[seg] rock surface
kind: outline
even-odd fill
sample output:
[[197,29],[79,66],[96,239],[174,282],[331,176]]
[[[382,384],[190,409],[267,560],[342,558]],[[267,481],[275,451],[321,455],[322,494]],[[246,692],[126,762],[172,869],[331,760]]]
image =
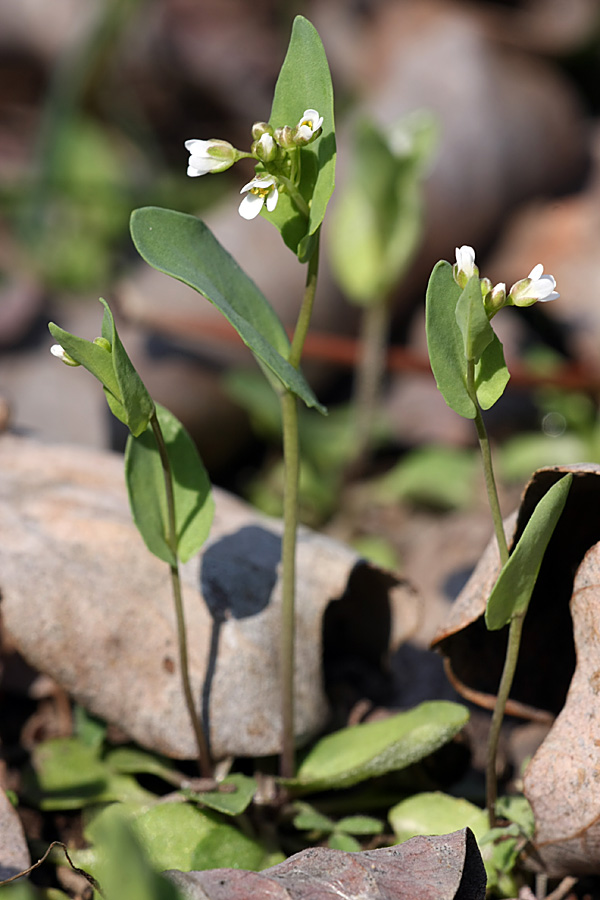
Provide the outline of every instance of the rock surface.
[[[29,663],[51,676],[92,713],[114,723],[143,746],[176,758],[194,757],[194,742],[182,696],[168,567],[149,554],[130,519],[120,456],[72,447],[45,446],[9,435],[0,438],[0,584],[4,628]],[[233,496],[215,489],[216,515],[211,535],[202,552],[181,568],[193,689],[209,731],[214,757],[278,753],[280,729],[279,695],[280,522],[260,515]],[[386,653],[390,639],[397,643],[416,623],[415,592],[390,574],[373,568],[343,544],[304,529],[300,533],[297,563],[296,735],[303,743],[321,730],[329,713],[323,685],[323,653],[345,653],[376,666]]]

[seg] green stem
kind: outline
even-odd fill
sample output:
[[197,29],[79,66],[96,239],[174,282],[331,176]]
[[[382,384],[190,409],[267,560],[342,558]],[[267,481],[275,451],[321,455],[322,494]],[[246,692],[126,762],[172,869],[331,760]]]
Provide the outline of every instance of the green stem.
[[280,774],[287,779],[295,774],[294,705],[295,636],[295,605],[296,541],[298,514],[299,449],[297,397],[288,390],[281,395],[283,438],[284,476],[282,555],[282,615],[281,619],[280,672],[282,691],[282,751],[280,763]]
[[168,526],[167,539],[175,561],[170,566],[172,590],[176,615],[179,657],[183,690],[190,719],[196,740],[199,769],[202,777],[212,778],[212,768],[207,740],[197,713],[190,681],[186,628],[177,555],[177,539],[172,471],[163,434],[155,410],[150,421],[157,444],[163,470],[166,494]]
[[[282,750],[280,764],[280,774],[288,779],[294,776],[295,767],[294,698],[295,641],[296,550],[298,517],[299,449],[298,410],[296,395],[289,391],[281,393],[284,469],[283,524],[282,549],[282,619],[281,623],[280,664],[282,691]],[[298,369],[310,321],[316,290],[319,248],[318,243],[309,261],[305,290],[288,358],[291,365]]]
[[373,422],[378,405],[385,368],[387,342],[390,324],[391,308],[388,297],[368,306],[363,313],[361,323],[361,355],[356,374],[355,405],[354,457],[352,468],[360,468],[371,447],[372,442]]
[[[496,763],[499,739],[507,701],[511,690],[519,654],[524,616],[513,616],[510,624],[505,659],[489,732],[486,765],[486,804],[490,827],[494,827],[496,820],[495,808],[497,797],[497,786]],[[474,380],[474,362],[469,360],[467,370],[467,389],[476,409],[475,422],[482,458],[486,486],[499,552],[501,567],[505,565],[509,557],[508,546],[504,529],[493,468],[490,445],[481,410],[477,397]]]
[[524,619],[524,615],[515,615],[510,621],[507,647],[503,670],[492,717],[488,739],[486,766],[486,804],[490,829],[496,826],[496,816],[495,809],[497,797],[497,785],[496,762],[498,745],[507,701],[509,697],[519,656],[521,638]]
[[286,189],[299,211],[308,219],[310,210],[308,205],[298,189],[295,186],[290,179],[278,173],[277,177],[280,182],[285,185]]

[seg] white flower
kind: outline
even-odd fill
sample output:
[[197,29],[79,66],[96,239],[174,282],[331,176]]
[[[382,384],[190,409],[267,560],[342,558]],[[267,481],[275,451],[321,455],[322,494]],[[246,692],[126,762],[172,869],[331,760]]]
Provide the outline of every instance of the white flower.
[[295,130],[295,140],[300,143],[307,143],[317,136],[317,133],[321,127],[323,122],[323,117],[319,115],[318,111],[311,109],[306,109]]
[[478,274],[478,270],[475,264],[475,251],[470,245],[463,245],[459,248],[455,248],[456,260],[453,273],[455,279],[460,287],[464,288],[469,280],[474,274]]
[[237,151],[230,143],[217,139],[203,140],[192,139],[185,141],[185,147],[190,153],[187,172],[188,176],[197,177],[205,174],[222,172],[231,166],[237,159]]
[[553,276],[548,274],[543,275],[543,264],[536,264],[527,277],[517,282],[512,286],[509,295],[509,301],[516,306],[524,307],[529,306],[536,302],[547,302],[556,299],[560,296],[555,290],[556,282]]
[[51,354],[58,358],[64,363],[69,366],[77,367],[81,364],[77,362],[67,353],[60,344],[55,344],[50,347]]
[[260,212],[265,202],[268,211],[273,212],[276,207],[278,200],[278,189],[276,179],[272,176],[258,176],[253,179],[241,189],[240,193],[247,193],[239,207],[239,212],[242,217],[248,220],[254,219]]

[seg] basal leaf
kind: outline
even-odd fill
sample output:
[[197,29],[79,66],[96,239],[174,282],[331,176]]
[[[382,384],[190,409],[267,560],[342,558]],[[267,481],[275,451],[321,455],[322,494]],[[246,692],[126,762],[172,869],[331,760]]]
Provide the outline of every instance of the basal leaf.
[[311,202],[308,222],[296,209],[287,195],[281,195],[275,212],[263,214],[278,227],[287,246],[299,255],[300,261],[305,261],[310,257],[311,245],[307,238],[316,233],[322,222],[335,184],[335,160],[336,152],[334,118],[333,91],[327,58],[320,38],[314,26],[304,17],[298,15],[294,20],[290,42],[277,82],[269,122],[275,128],[287,125],[296,126],[307,108],[316,109],[323,118],[322,133],[314,142],[301,149],[301,174],[300,191],[306,200]]
[[190,794],[195,799],[204,806],[229,816],[237,816],[244,812],[251,803],[258,786],[254,779],[241,773],[234,773],[219,783],[226,786],[231,785],[237,789],[231,792],[221,791],[212,791]]
[[[172,470],[177,536],[177,556],[184,562],[198,551],[208,536],[214,513],[214,502],[211,495],[209,479],[194,443],[179,421],[166,408],[156,405],[157,417],[162,430]],[[129,436],[125,454],[125,472],[130,504],[134,521],[151,553],[171,564],[176,561],[168,540],[167,510],[164,477],[156,439],[152,430],[148,429],[138,437]]]
[[265,297],[200,219],[179,212],[153,207],[147,207],[133,211],[130,225],[133,241],[142,258],[154,268],[179,280],[196,290],[219,309],[259,360],[274,374],[287,389],[295,393],[308,405],[324,411],[302,374],[288,363],[289,342],[283,326]]
[[461,416],[473,419],[476,414],[475,406],[467,390],[467,363],[462,335],[456,319],[456,307],[462,291],[454,279],[451,265],[445,261],[440,261],[435,265],[429,280],[426,297],[426,323],[428,350],[431,366],[438,387],[448,405]]
[[430,835],[451,833],[465,827],[470,827],[478,840],[488,831],[488,816],[485,810],[476,806],[463,798],[455,797],[437,791],[418,793],[400,802],[389,810],[388,817],[398,842],[403,842],[417,835]]
[[567,474],[551,487],[537,504],[515,548],[501,572],[488,600],[485,616],[486,627],[491,630],[497,630],[509,623],[514,616],[525,614],[533,591],[547,546],[565,505],[572,481],[572,474]]
[[444,701],[424,702],[410,711],[402,712],[383,720],[343,729],[320,740],[309,752],[302,763],[295,779],[285,780],[285,784],[294,791],[312,791],[344,788],[373,777],[404,768],[427,756],[449,741],[464,726],[469,716],[468,710],[461,705]]

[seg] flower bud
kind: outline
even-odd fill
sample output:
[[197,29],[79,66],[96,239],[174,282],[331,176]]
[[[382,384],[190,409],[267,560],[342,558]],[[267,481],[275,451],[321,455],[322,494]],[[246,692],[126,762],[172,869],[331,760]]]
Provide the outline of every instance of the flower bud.
[[93,342],[95,344],[110,352],[108,353],[112,352],[112,347],[110,343],[106,338],[102,337],[96,337]]
[[252,144],[252,152],[257,158],[266,163],[271,162],[278,156],[278,147],[272,135],[266,132]]
[[[506,305],[506,287],[505,283],[499,283],[490,289],[486,296],[484,296],[484,304],[486,312],[490,319],[501,309]],[[483,279],[482,281],[488,281],[488,279]]]
[[536,302],[547,302],[560,297],[559,293],[555,291],[556,283],[554,277],[548,274],[543,274],[543,267],[540,263],[531,270],[528,277],[520,280],[512,286],[508,296],[508,303],[516,306],[523,307],[529,306]]
[[202,140],[193,139],[185,141],[185,147],[190,153],[187,175],[195,177],[210,173],[216,173],[224,171],[234,164],[239,158],[239,152],[229,142],[219,139]]
[[51,354],[58,358],[66,365],[74,367],[80,366],[81,364],[73,359],[59,344],[53,344],[50,349]]
[[295,149],[296,145],[293,135],[293,129],[289,126],[285,126],[276,129],[274,133],[274,137],[276,141],[283,149],[288,150]]
[[463,244],[460,248],[456,248],[456,262],[453,268],[454,279],[463,290],[470,278],[474,275],[478,275],[479,271],[475,264],[475,252],[472,247]]
[[252,127],[252,137],[254,141],[258,141],[264,134],[268,134],[273,136],[274,130],[271,125],[265,122],[255,122]]

